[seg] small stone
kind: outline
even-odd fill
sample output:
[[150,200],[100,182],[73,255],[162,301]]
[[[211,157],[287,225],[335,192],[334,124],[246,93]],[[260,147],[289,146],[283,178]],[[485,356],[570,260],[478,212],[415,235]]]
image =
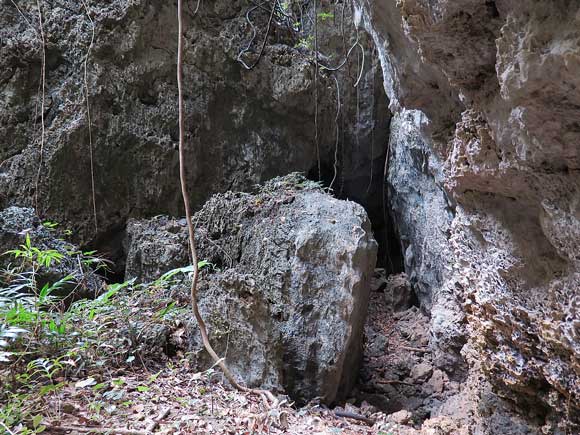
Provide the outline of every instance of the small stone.
[[364,413],[366,415],[374,414],[374,413],[378,412],[378,409],[374,406],[370,404],[366,401],[363,401],[361,404],[360,408]]
[[431,365],[425,363],[421,363],[414,366],[411,371],[411,377],[415,383],[421,382],[426,380],[433,373],[433,369]]
[[371,353],[374,355],[379,355],[384,354],[387,349],[388,345],[388,341],[387,337],[381,334],[377,334],[375,337],[371,346]]
[[404,425],[410,422],[412,415],[409,411],[405,410],[401,410],[401,411],[396,412],[387,416],[387,420],[401,425]]
[[446,382],[446,376],[444,372],[440,370],[436,369],[433,373],[426,386],[426,390],[429,394],[438,393],[440,394],[444,391]]
[[417,304],[417,298],[405,273],[394,275],[388,277],[385,290],[385,297],[387,302],[391,307],[394,312],[399,312],[407,310]]

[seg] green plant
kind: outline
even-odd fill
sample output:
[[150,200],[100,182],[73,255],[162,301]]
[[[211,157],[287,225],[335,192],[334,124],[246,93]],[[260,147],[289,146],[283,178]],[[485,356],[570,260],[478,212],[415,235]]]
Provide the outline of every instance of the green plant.
[[15,249],[5,252],[4,255],[12,255],[15,259],[22,258],[23,260],[23,268],[28,263],[34,267],[43,266],[49,268],[53,263],[56,264],[60,263],[64,257],[64,255],[56,250],[50,249],[42,250],[32,245],[29,233],[27,233],[25,237],[25,244],[20,245],[20,249]]
[[[8,362],[13,355],[22,355],[22,346],[18,346],[21,337],[27,336],[29,340],[25,347],[27,355],[40,355],[50,350],[55,351],[67,341],[75,342],[76,336],[71,331],[71,324],[78,319],[78,312],[66,312],[62,310],[61,297],[55,296],[66,286],[73,284],[80,285],[89,275],[107,267],[107,261],[99,256],[93,251],[67,251],[63,253],[53,249],[41,249],[33,245],[30,235],[27,234],[23,244],[18,248],[7,251],[2,255],[10,255],[15,259],[21,259],[22,263],[18,266],[0,271],[0,362]],[[39,272],[42,267],[49,271],[66,258],[69,264],[78,264],[81,271],[67,275],[53,283],[48,282],[41,285],[38,281]],[[106,297],[110,298],[116,290],[112,289]]]
[[42,416],[36,413],[36,410],[31,406],[29,394],[10,394],[7,399],[0,408],[0,433],[10,433],[9,431],[2,432],[2,429],[6,430],[12,428],[14,433],[20,435],[29,435],[41,433],[46,429],[42,424]]
[[57,228],[59,224],[55,222],[50,221],[46,221],[41,224],[46,228],[50,230],[53,230]]
[[310,35],[304,38],[300,38],[298,42],[295,47],[297,48],[301,48],[309,50],[312,50],[313,48],[314,36]]
[[[153,283],[156,285],[160,285],[164,283],[170,282],[173,277],[179,274],[193,274],[194,270],[193,264],[185,267],[177,268],[171,270],[165,273]],[[207,260],[203,260],[198,262],[198,268],[199,270],[212,265]]]
[[316,16],[323,21],[324,21],[335,18],[333,13],[325,12],[321,12]]

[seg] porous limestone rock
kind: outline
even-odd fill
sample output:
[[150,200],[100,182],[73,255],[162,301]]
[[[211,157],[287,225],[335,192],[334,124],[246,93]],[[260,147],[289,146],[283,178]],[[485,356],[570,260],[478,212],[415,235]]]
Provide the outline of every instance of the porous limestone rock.
[[[269,181],[256,195],[230,192],[213,196],[195,216],[199,257],[213,265],[205,269],[199,286],[200,308],[208,323],[217,353],[224,356],[232,371],[249,385],[285,390],[292,398],[301,402],[318,397],[329,403],[346,396],[356,381],[356,375],[362,354],[362,332],[368,303],[370,279],[375,266],[377,246],[370,231],[370,223],[363,208],[352,202],[336,200],[301,178],[288,177]],[[126,245],[128,250],[127,277],[151,281],[157,273],[188,264],[187,231],[183,221],[160,217],[149,220],[130,221]],[[193,339],[199,349],[199,336]],[[210,364],[205,356],[201,363]]]
[[[579,3],[566,0],[548,2],[537,0],[390,0],[379,2],[357,0],[357,15],[375,41],[385,76],[385,85],[395,117],[392,128],[389,185],[395,224],[406,252],[406,271],[414,283],[423,306],[431,311],[433,344],[445,356],[446,347],[457,356],[457,346],[445,346],[446,327],[457,324],[454,344],[468,343],[463,349],[464,363],[454,358],[456,365],[466,364],[472,373],[481,370],[493,388],[474,395],[474,413],[465,422],[476,433],[493,433],[496,427],[507,433],[576,433],[580,425],[580,342],[579,326],[580,270],[578,265],[580,210],[580,92]],[[418,110],[423,113],[410,118],[407,110]],[[527,421],[512,416],[516,409]],[[398,135],[402,128],[415,133]],[[493,399],[494,393],[509,400]],[[478,377],[470,374],[465,383]],[[441,366],[449,372],[449,363]]]
[[[11,2],[0,2],[0,205],[37,205],[39,215],[70,225],[80,243],[95,241],[97,247],[122,232],[128,217],[149,217],[157,214],[184,215],[179,189],[176,63],[177,33],[175,3],[159,0],[96,0],[86,4],[72,0],[41,2],[46,56],[44,104],[40,103],[42,46],[36,2],[18,2],[19,9]],[[344,57],[343,44],[351,45],[357,35],[367,54],[359,88],[352,87],[358,78],[357,57],[351,56],[346,67],[335,73],[321,72],[318,78],[318,103],[314,97],[314,64],[311,50],[300,46],[300,38],[308,39],[308,28],[305,35],[293,34],[274,20],[261,62],[249,72],[237,61],[240,51],[250,43],[253,31],[245,15],[252,8],[251,19],[258,35],[244,58],[247,63],[255,62],[265,34],[269,12],[245,0],[219,0],[201,3],[195,17],[191,8],[184,8],[185,157],[192,204],[197,210],[213,193],[229,190],[248,190],[262,181],[294,171],[310,172],[316,180],[320,175],[330,183],[337,166],[335,189],[343,195],[370,203],[380,212],[380,181],[389,118],[378,63],[373,61],[369,36],[350,27],[350,9],[341,3],[330,9],[338,19],[344,17],[344,26],[321,20],[319,25],[320,49],[329,56],[320,60],[329,67],[340,64]],[[93,192],[96,206],[97,229],[93,221]],[[44,111],[44,138],[41,134],[41,107]],[[337,94],[342,102],[337,114]],[[90,108],[90,125],[87,113],[87,101]]]

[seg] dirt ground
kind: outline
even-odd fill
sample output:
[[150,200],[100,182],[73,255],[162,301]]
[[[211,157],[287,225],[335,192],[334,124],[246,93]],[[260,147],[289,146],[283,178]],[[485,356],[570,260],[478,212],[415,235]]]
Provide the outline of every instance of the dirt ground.
[[[443,373],[433,367],[429,350],[428,319],[415,304],[415,300],[403,274],[386,279],[382,270],[377,270],[374,277],[364,340],[364,363],[358,375],[359,382],[349,401],[331,409],[315,401],[302,408],[295,407],[288,398],[280,397],[280,403],[273,407],[262,397],[233,390],[228,386],[219,370],[211,368],[204,372],[195,371],[189,355],[179,350],[171,357],[145,363],[138,359],[117,369],[106,364],[83,372],[81,377],[54,378],[52,384],[59,388],[48,388],[26,398],[25,407],[33,417],[36,432],[25,432],[31,425],[30,420],[8,430],[9,435],[26,433],[69,434],[99,433],[127,435],[164,434],[230,434],[234,435],[273,434],[320,435],[324,434],[367,435],[460,434],[459,428],[448,419],[433,417],[432,412],[443,397],[454,390],[454,386]],[[140,312],[135,305],[128,313]]]

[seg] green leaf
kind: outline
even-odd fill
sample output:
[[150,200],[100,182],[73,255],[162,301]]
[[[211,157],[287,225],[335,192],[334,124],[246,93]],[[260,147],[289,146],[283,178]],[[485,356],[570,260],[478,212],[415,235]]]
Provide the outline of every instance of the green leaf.
[[101,383],[94,385],[92,388],[93,391],[98,391],[104,388],[106,388],[107,384],[108,383]]
[[120,379],[115,379],[111,381],[112,384],[116,386],[121,386],[125,383],[124,379],[118,378]]
[[175,301],[172,302],[166,307],[158,311],[155,316],[159,318],[161,318],[165,316],[167,314],[175,307],[176,303]]
[[[189,266],[173,269],[163,274],[156,282],[160,282],[168,280],[174,276],[181,273],[186,274],[193,273],[194,269],[193,265],[189,265]],[[212,264],[206,260],[198,261],[198,269],[202,269]]]
[[43,416],[39,414],[32,417],[32,422],[34,429],[38,428],[40,425],[42,421]]
[[59,224],[55,222],[47,221],[46,221],[42,223],[43,226],[48,229],[55,229]]
[[149,391],[150,388],[146,386],[142,385],[138,386],[137,387],[137,391],[141,392],[145,392]]
[[160,371],[155,374],[154,374],[149,377],[149,381],[150,383],[154,383],[162,372],[163,371]]
[[39,394],[41,396],[57,391],[62,388],[63,384],[59,383],[60,384],[51,384],[40,387]]
[[333,13],[325,12],[320,12],[318,15],[318,17],[323,21],[327,21],[325,20],[330,19],[334,18],[334,14]]

